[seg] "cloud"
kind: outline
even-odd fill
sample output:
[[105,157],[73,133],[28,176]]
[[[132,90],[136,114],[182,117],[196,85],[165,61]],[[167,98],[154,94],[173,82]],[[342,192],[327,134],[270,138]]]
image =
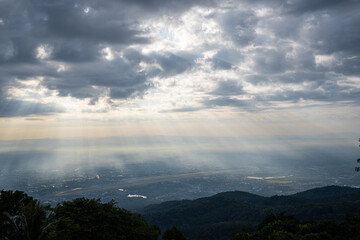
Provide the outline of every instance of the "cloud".
[[285,71],[287,68],[287,63],[285,53],[281,51],[277,50],[273,50],[261,49],[262,50],[257,50],[256,55],[254,59],[254,69],[256,72],[268,74],[266,73],[277,73]]
[[123,44],[130,43],[143,43],[148,41],[147,39],[140,36],[141,31],[133,28],[132,23],[123,18],[122,14],[118,14],[117,10],[121,10],[120,5],[113,9],[108,8],[104,9],[99,4],[95,4],[94,8],[90,4],[85,1],[79,3],[75,3],[72,1],[66,1],[59,3],[49,3],[44,0],[39,6],[43,13],[46,14],[46,19],[44,22],[44,27],[46,30],[46,34],[53,36],[57,36],[61,38],[72,39],[88,39],[97,42],[103,42]]
[[218,95],[224,95],[222,96],[231,95],[239,95],[245,93],[243,90],[243,88],[238,81],[234,80],[224,80],[226,81],[222,81],[218,82],[218,84],[216,88],[211,94]]
[[229,70],[233,68],[244,59],[240,52],[237,48],[222,48],[210,59],[209,59],[212,64],[214,70]]
[[[148,56],[148,60],[151,62],[153,61],[161,66],[162,74],[164,76],[170,76],[179,74],[191,69],[194,65],[193,61],[194,57],[189,54],[184,53],[186,54],[179,53],[175,54],[170,52],[167,52],[163,53],[155,53]],[[183,56],[180,55],[185,55]]]
[[[3,116],[21,115],[20,110],[11,112],[6,106],[25,105],[38,105],[33,112],[37,115],[58,112],[56,101],[62,103],[61,98],[68,97],[96,106],[98,102],[108,102],[111,106],[120,105],[126,99],[134,103],[140,98],[154,102],[152,98],[162,98],[177,102],[176,109],[191,110],[227,106],[251,109],[258,107],[271,108],[282,101],[297,102],[301,99],[331,102],[337,101],[358,102],[359,85],[356,80],[360,72],[360,35],[359,2],[353,0],[339,1],[296,1],[264,0],[233,2],[198,0],[194,1],[158,0],[86,1],[82,0],[75,2],[68,0],[58,2],[41,0],[17,1],[0,1],[0,81]],[[45,89],[47,101],[33,101],[16,96],[9,90],[20,88],[19,81],[25,81],[41,77],[40,87]],[[164,107],[172,104],[158,104],[159,112],[173,111]],[[164,91],[169,82],[177,82],[168,92]],[[23,115],[30,115],[28,111],[22,108]],[[138,102],[134,105],[146,108]]]
[[83,64],[79,64],[76,68],[72,68],[68,70],[57,73],[54,78],[45,79],[43,84],[50,89],[55,89],[59,91],[59,95],[64,96],[69,95],[78,98],[89,98],[101,95],[107,89],[103,89],[100,87],[110,88],[114,87],[119,88],[128,89],[130,95],[136,88],[137,85],[141,89],[147,80],[145,74],[137,71],[136,66],[126,63],[123,59],[119,59],[109,62],[102,61]]
[[54,104],[48,104],[32,102],[28,101],[14,100],[2,100],[4,99],[0,100],[0,117],[17,117],[21,116],[38,115],[46,115],[55,113],[64,112],[64,109]]
[[351,0],[346,0],[341,2],[334,0],[321,0],[315,1],[307,0],[301,1],[303,0],[294,0],[296,1],[287,2],[283,5],[288,12],[293,13],[304,13],[317,11],[326,9],[331,9],[337,7],[352,6],[352,5],[357,3],[357,1]]
[[354,9],[346,9],[346,12],[333,11],[327,14],[316,14],[316,19],[308,28],[303,30],[302,34],[304,34],[311,42],[311,47],[317,52],[324,54],[331,54],[335,52],[343,52],[351,54],[360,54],[360,47],[358,43],[360,39],[360,31],[358,27],[360,23],[360,17],[355,12],[357,11]]
[[207,107],[212,107],[210,108],[217,107],[222,107],[226,106],[239,108],[243,109],[247,111],[254,111],[258,110],[253,100],[245,100],[227,97],[218,97],[220,98],[215,98],[204,100],[203,104]]
[[182,108],[177,108],[169,110],[163,111],[162,111],[163,113],[174,112],[194,112],[199,111],[205,109],[205,107],[184,107]]
[[53,41],[53,44],[50,45],[52,51],[49,58],[53,60],[72,63],[81,62],[89,62],[100,59],[101,53],[101,48],[100,44],[89,43],[89,42],[78,40],[74,40],[72,41]]
[[174,13],[185,11],[192,7],[197,6],[201,6],[210,7],[212,6],[217,2],[213,0],[184,0],[182,1],[174,0],[125,0],[123,2],[127,4],[127,5],[131,5],[136,6],[151,12],[156,12],[158,13],[164,11],[170,11]]
[[243,47],[252,43],[255,39],[257,35],[254,27],[257,21],[252,11],[232,11],[234,12],[229,11],[222,15],[220,20],[224,34],[225,38],[229,38],[238,46]]

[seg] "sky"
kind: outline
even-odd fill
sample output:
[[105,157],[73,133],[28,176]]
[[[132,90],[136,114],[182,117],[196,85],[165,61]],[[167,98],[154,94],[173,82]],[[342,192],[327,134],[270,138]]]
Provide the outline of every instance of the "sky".
[[[48,169],[76,161],[83,163],[121,160],[125,154],[132,153],[132,160],[148,161],[138,155],[164,159],[172,156],[205,165],[210,161],[222,166],[226,159],[235,159],[227,153],[236,153],[236,159],[271,163],[275,159],[287,159],[291,162],[304,161],[310,166],[320,158],[332,158],[332,169],[345,162],[353,172],[358,152],[357,140],[360,135],[360,1],[356,0],[253,0],[224,1],[208,0],[109,0],[105,1],[93,0],[0,0],[0,153],[3,166],[8,170],[22,165],[33,166],[33,159],[46,159]],[[203,153],[217,151],[211,158]],[[227,166],[233,168],[236,162]]]

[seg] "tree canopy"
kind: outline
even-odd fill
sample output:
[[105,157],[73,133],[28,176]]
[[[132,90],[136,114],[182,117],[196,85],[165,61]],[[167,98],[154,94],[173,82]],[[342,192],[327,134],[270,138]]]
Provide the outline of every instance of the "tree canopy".
[[54,209],[55,218],[57,222],[57,239],[65,239],[69,240],[74,239],[92,239],[96,240],[121,239],[133,240],[150,239],[156,239],[160,233],[159,227],[153,226],[149,226],[140,215],[132,213],[124,209],[119,208],[116,206],[114,201],[107,203],[101,203],[100,200],[81,198],[79,198],[72,201],[67,201],[57,205]]
[[187,240],[187,239],[180,230],[180,229],[175,226],[172,227],[172,228],[165,231],[162,237],[162,240]]
[[95,240],[113,240],[111,239],[141,240],[145,239],[152,240],[156,240],[160,234],[160,229],[156,226],[151,226],[146,223],[141,216],[120,208],[116,206],[114,200],[107,203],[101,203],[99,199],[94,199],[78,198],[71,201],[66,201],[59,204],[54,208],[42,205],[36,200],[22,192],[1,191],[0,204],[0,210],[1,214],[0,221],[0,239],[23,240],[41,240],[45,239],[70,240],[74,239]]

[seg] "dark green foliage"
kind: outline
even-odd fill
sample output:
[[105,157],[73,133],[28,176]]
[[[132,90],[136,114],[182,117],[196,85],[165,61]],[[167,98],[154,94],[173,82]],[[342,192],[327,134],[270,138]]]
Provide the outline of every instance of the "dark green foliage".
[[187,239],[181,231],[175,226],[174,226],[170,229],[166,230],[162,237],[162,240],[187,240]]
[[1,191],[0,202],[0,239],[22,239],[20,240],[29,239],[45,239],[50,234],[51,230],[49,220],[52,219],[47,217],[47,212],[44,206],[40,205],[38,201],[33,199],[23,192],[19,191]]
[[347,214],[360,215],[360,189],[355,188],[331,186],[311,190],[288,196],[283,196],[263,197],[248,193],[238,191],[221,193],[210,197],[193,200],[172,201],[150,206],[139,211],[149,223],[158,225],[162,229],[166,229],[174,225],[178,226],[184,233],[187,236],[192,239],[205,239],[209,240],[230,237],[232,233],[240,231],[240,223],[250,225],[255,230],[258,223],[271,212],[276,213],[286,212],[294,216],[300,220],[343,220]]
[[22,207],[19,215],[13,217],[7,214],[7,216],[11,223],[12,231],[11,239],[31,240],[35,240],[52,239],[54,232],[54,224],[53,220],[51,216],[47,217],[48,213],[46,207],[42,205],[36,200],[31,200],[28,204]]
[[298,220],[295,219],[294,216],[284,214],[286,213],[284,212],[280,212],[282,213],[276,214],[271,213],[268,215],[259,223],[258,228],[260,230],[262,229],[270,223],[279,222],[293,222],[296,224],[298,224]]
[[72,201],[68,201],[57,205],[54,210],[55,218],[57,221],[57,239],[75,240],[79,239],[88,240],[101,240],[124,239],[129,240],[156,239],[160,233],[159,229],[154,226],[150,226],[143,220],[141,216],[115,206],[115,202],[103,203],[99,200],[91,199],[79,198]]
[[349,218],[342,222],[329,221],[313,222],[301,222],[292,216],[289,216],[282,213],[280,214],[270,214],[260,223],[258,231],[251,233],[244,233],[242,232],[234,234],[233,240],[261,240],[265,239],[270,240],[337,240],[358,239],[359,235],[357,231],[357,227],[360,223],[360,219],[354,218]]
[[108,240],[123,239],[130,240],[157,239],[160,234],[159,228],[155,226],[150,226],[143,220],[141,216],[115,206],[115,202],[102,203],[98,200],[81,198],[59,204],[54,209],[40,204],[37,200],[34,200],[22,192],[2,191],[0,199],[0,208],[1,212],[0,217],[0,240],[10,239],[13,240],[37,240],[54,239],[63,240],[80,239],[85,240],[89,239],[99,240],[104,239]]
[[[199,226],[201,227],[196,228],[197,232],[193,232],[189,231],[189,232],[193,234],[189,235],[190,239],[201,239],[212,240],[229,239],[235,231],[236,232],[240,231],[245,232],[252,232],[253,228],[253,227],[245,223],[241,222],[222,222],[220,223],[210,224]],[[188,234],[188,232],[189,228],[186,228],[182,229],[185,234]]]
[[[180,201],[161,204],[164,208],[153,206],[146,208],[147,215],[160,222],[165,221],[167,225],[171,224],[179,226],[167,230],[162,237],[163,240],[185,240],[188,235],[192,240],[199,239],[215,240],[224,239],[243,240],[331,240],[360,240],[360,218],[350,216],[350,214],[360,216],[360,202],[358,196],[360,190],[335,188],[331,187],[324,189],[320,189],[320,193],[316,191],[310,191],[290,196],[276,196],[268,198],[240,192],[234,192],[218,194],[212,197],[199,199],[192,201]],[[22,192],[1,191],[0,202],[0,240],[45,240],[49,239],[60,240],[80,239],[85,240],[119,240],[156,240],[160,234],[159,227],[148,225],[141,216],[115,206],[115,202],[103,203],[99,200],[81,198],[59,204],[54,208],[42,205],[36,200]],[[286,215],[284,211],[290,212],[294,216]],[[329,189],[336,192],[329,193]]]
[[3,212],[7,212],[12,216],[18,215],[20,212],[22,207],[32,201],[33,198],[21,191],[14,191],[16,192],[10,191],[6,191],[2,190],[1,192],[0,199],[0,211]]

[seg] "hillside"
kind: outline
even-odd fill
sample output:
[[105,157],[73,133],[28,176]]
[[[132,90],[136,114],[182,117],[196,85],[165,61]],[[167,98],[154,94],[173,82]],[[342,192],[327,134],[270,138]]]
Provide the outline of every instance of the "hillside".
[[245,226],[255,228],[256,224],[267,215],[272,212],[276,213],[283,212],[293,215],[301,220],[342,220],[348,215],[360,215],[360,189],[336,186],[328,186],[310,190],[287,196],[280,196],[264,197],[244,192],[237,191],[220,193],[213,196],[194,200],[186,200],[166,202],[159,204],[146,207],[139,211],[149,223],[157,225],[164,229],[168,228],[174,225],[178,226],[184,233],[192,239],[214,239],[217,237],[227,237],[226,234],[238,231]]

